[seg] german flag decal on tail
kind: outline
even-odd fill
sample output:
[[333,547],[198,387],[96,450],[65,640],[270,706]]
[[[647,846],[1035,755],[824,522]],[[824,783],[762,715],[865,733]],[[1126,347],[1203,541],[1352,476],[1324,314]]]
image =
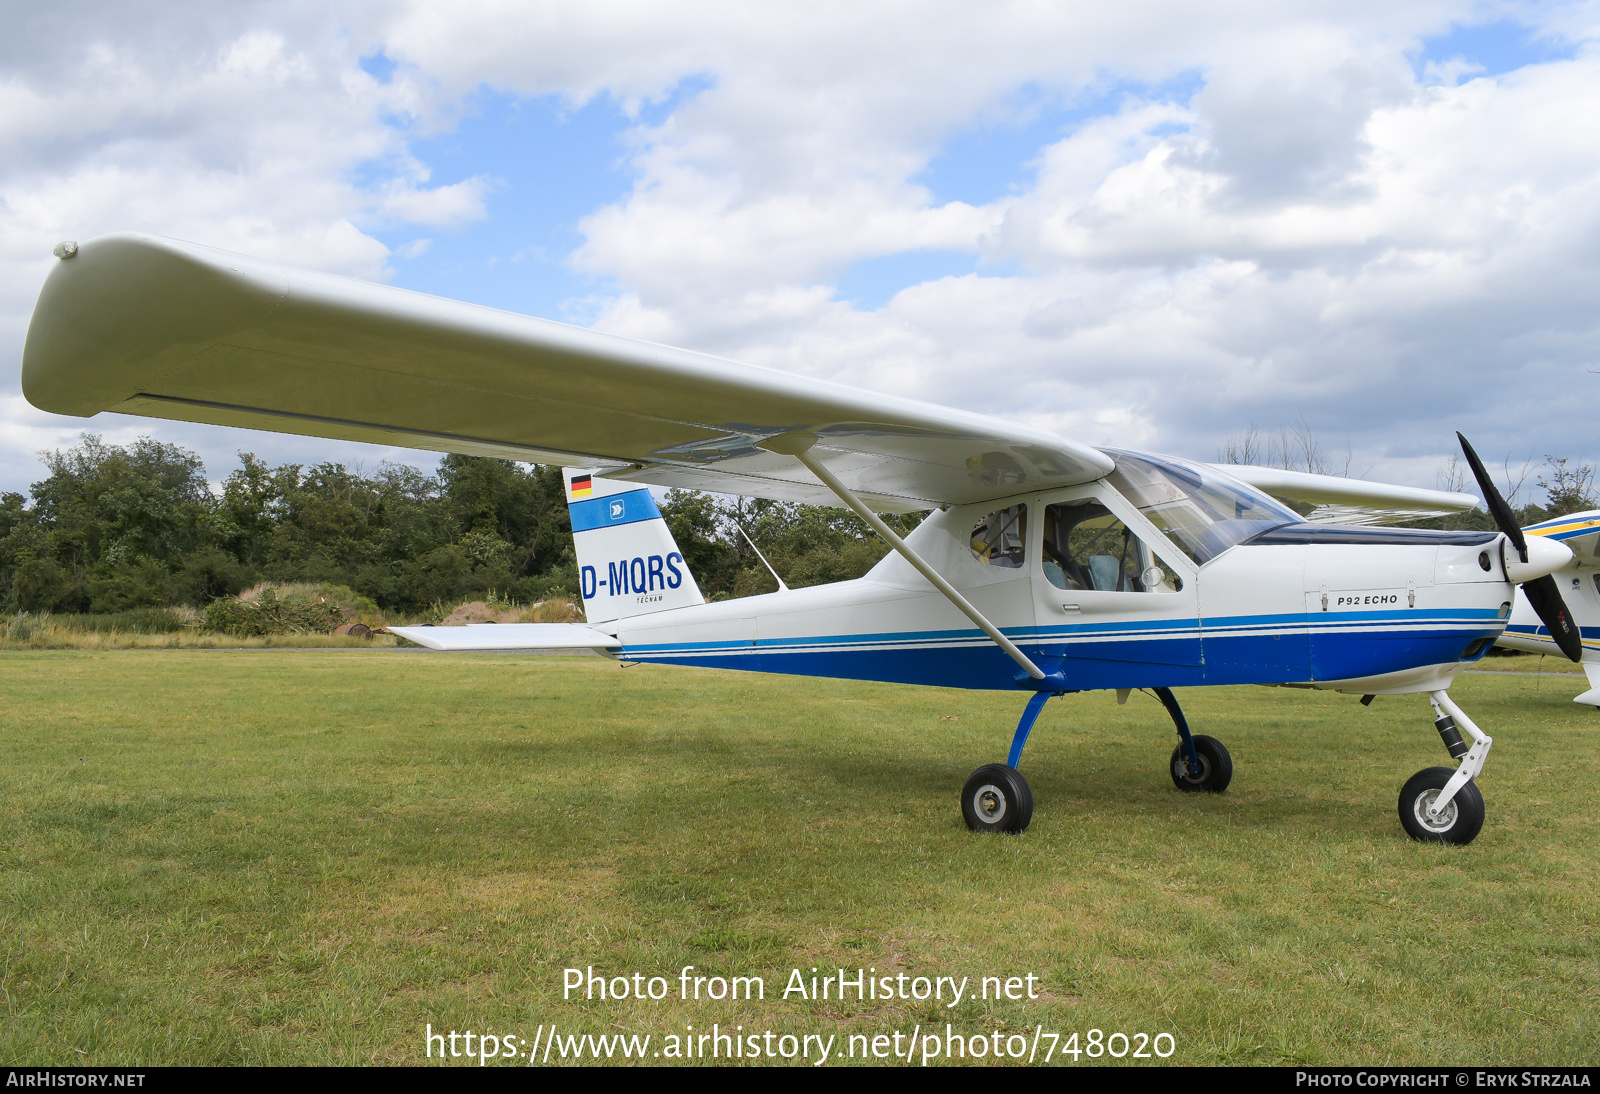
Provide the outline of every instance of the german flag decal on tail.
[[576,499],[589,497],[592,493],[592,476],[588,474],[576,476],[571,480],[571,498]]

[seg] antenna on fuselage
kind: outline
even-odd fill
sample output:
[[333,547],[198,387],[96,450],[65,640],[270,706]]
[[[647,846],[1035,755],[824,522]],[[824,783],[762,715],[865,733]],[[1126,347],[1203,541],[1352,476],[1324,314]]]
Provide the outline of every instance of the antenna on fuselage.
[[738,522],[734,522],[735,526],[740,532],[776,581],[780,592],[789,592],[789,588],[755,544],[749,535]]

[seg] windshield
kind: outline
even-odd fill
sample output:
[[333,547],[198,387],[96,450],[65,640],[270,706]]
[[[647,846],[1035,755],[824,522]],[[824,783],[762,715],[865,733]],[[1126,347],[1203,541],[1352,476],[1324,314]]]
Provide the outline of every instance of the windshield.
[[1283,524],[1304,522],[1302,517],[1258,490],[1209,467],[1171,458],[1105,449],[1115,461],[1115,469],[1106,479],[1196,563],[1205,563],[1241,541]]

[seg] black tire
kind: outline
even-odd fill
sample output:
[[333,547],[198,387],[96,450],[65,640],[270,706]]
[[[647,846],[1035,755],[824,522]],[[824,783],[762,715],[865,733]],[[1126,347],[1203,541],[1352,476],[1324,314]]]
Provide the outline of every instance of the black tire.
[[1452,798],[1443,815],[1436,821],[1428,820],[1424,811],[1456,772],[1453,768],[1435,767],[1416,772],[1404,785],[1400,793],[1398,808],[1401,823],[1408,836],[1415,840],[1467,845],[1480,833],[1485,817],[1485,806],[1481,793],[1474,782],[1467,782]]
[[1196,735],[1192,738],[1201,769],[1198,774],[1187,773],[1186,750],[1181,742],[1173,751],[1169,765],[1169,771],[1175,786],[1182,791],[1221,793],[1231,782],[1233,767],[1230,755],[1220,741],[1210,736]]
[[1031,789],[1019,772],[1005,764],[988,764],[974,771],[965,783],[962,793],[962,814],[969,829],[981,832],[1001,831],[1019,834],[1029,826],[1033,809]]

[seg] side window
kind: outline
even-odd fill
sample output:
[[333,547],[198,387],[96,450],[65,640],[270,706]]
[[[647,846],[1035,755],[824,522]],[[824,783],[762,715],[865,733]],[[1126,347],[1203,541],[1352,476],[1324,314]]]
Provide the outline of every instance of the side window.
[[974,526],[970,539],[970,547],[974,558],[987,565],[1018,569],[1024,566],[1027,529],[1026,505],[1016,505],[989,513]]
[[1041,567],[1047,580],[1058,589],[1130,592],[1174,592],[1182,589],[1182,577],[1163,564],[1108,508],[1094,501],[1049,505],[1045,511]]

